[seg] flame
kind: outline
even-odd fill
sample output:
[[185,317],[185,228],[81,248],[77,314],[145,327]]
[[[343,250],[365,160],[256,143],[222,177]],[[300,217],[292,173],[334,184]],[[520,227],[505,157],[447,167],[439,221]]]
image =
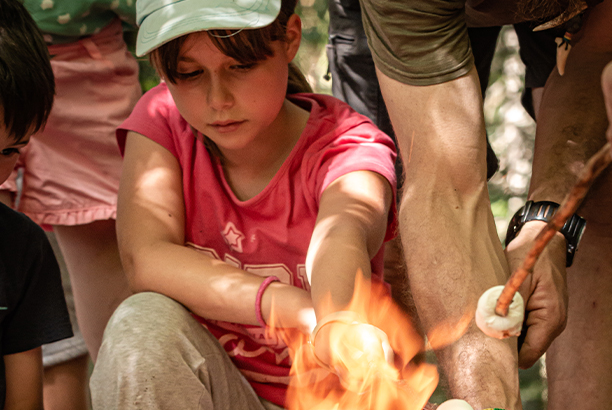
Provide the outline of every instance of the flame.
[[[296,331],[283,335],[291,349],[293,362],[291,370],[292,380],[288,390],[285,407],[291,410],[357,410],[384,409],[419,410],[423,408],[438,383],[438,374],[435,366],[413,360],[418,353],[424,350],[425,343],[406,315],[392,300],[384,284],[367,280],[360,272],[356,277],[354,297],[346,309],[364,318],[367,324],[345,324],[337,322],[325,326],[329,335],[332,372],[319,365],[306,336]],[[387,334],[391,355],[382,347],[380,330]]]

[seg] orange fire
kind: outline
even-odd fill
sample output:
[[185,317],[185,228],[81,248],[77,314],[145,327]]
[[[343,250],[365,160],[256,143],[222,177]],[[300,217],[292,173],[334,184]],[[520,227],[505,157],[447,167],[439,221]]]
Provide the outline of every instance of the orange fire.
[[[438,374],[435,366],[413,360],[418,353],[424,351],[424,340],[414,328],[407,316],[392,300],[383,283],[366,281],[360,273],[356,277],[354,296],[349,306],[345,309],[364,319],[364,323],[358,324],[353,323],[347,324],[336,321],[326,326],[330,339],[331,364],[328,368],[322,367],[313,353],[313,347],[306,336],[298,337],[292,332],[288,341],[291,348],[293,363],[291,370],[292,381],[289,387],[285,406],[290,410],[355,410],[384,409],[419,410],[423,408],[438,383]],[[467,323],[461,323],[458,330],[445,329],[451,339],[456,339],[465,329]],[[389,353],[382,346],[386,338],[381,329],[388,338]]]

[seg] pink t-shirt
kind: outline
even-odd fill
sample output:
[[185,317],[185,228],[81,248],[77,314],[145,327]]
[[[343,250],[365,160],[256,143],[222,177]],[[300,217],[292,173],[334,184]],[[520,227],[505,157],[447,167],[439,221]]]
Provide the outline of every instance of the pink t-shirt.
[[[144,95],[129,118],[122,124],[116,135],[123,153],[127,130],[135,131],[155,141],[170,151],[178,160],[182,169],[186,219],[185,226],[185,244],[212,257],[261,276],[277,276],[284,283],[309,290],[305,260],[322,193],[331,182],[350,171],[369,170],[382,174],[395,188],[395,147],[391,139],[375,127],[368,119],[333,97],[314,94],[297,94],[289,96],[289,100],[310,112],[309,120],[298,142],[278,172],[264,190],[246,202],[238,200],[227,183],[218,159],[210,156],[201,140],[195,137],[192,129],[179,113],[166,86],[162,83]],[[259,396],[283,407],[291,363],[287,346],[282,340],[266,336],[262,327],[199,319],[212,332],[253,387]],[[383,276],[382,248],[372,261],[373,275]],[[394,208],[390,216],[386,240],[394,235],[396,221]]]

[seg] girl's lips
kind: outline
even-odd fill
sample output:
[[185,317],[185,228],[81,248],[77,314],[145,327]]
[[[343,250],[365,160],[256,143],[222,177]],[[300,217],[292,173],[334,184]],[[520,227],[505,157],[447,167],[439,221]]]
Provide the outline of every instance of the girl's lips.
[[210,126],[216,130],[218,132],[223,133],[227,133],[235,131],[245,122],[243,121],[224,121],[222,122],[215,122],[210,124]]

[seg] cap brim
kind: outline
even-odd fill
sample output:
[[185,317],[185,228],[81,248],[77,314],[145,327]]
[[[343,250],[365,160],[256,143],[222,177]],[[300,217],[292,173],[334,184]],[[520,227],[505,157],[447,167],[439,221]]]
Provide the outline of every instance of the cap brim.
[[158,47],[174,39],[187,34],[200,31],[216,29],[249,29],[265,27],[273,22],[280,12],[280,0],[266,0],[246,1],[242,3],[251,3],[246,7],[240,7],[240,1],[224,0],[209,1],[195,0],[185,0],[159,9],[146,16],[141,23],[137,36],[136,49],[136,56],[143,56]]

